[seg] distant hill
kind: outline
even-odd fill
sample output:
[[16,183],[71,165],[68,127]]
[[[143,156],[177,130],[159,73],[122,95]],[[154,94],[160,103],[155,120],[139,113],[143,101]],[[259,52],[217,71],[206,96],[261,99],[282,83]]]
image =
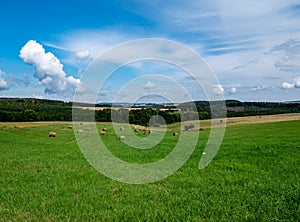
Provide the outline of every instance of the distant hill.
[[298,101],[287,101],[284,103],[300,103],[300,100],[296,100]]
[[[225,103],[226,105],[227,117],[238,117],[245,116],[266,115],[273,114],[294,113],[300,113],[300,103],[290,102],[291,103],[281,102],[243,102],[236,100],[226,100]],[[208,101],[196,101],[195,104],[201,117],[201,113],[206,113],[210,114],[210,105]],[[179,105],[179,107],[184,110],[185,108],[190,106],[190,102]],[[213,102],[218,104],[218,101]]]

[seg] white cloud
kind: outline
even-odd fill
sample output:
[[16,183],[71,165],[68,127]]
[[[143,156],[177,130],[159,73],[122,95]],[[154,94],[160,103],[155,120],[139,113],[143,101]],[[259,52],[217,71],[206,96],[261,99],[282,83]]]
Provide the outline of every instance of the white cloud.
[[282,55],[274,64],[277,69],[284,72],[298,73],[300,69],[300,63],[299,65],[300,57],[300,40],[291,39],[281,44],[275,46],[271,51],[272,52],[281,52]]
[[[281,0],[267,1],[255,0],[246,2],[239,0],[197,1],[199,0],[179,1],[174,0],[174,4],[163,3],[155,0],[150,1],[138,2],[125,6],[132,11],[151,20],[156,19],[158,33],[152,33],[158,37],[164,36],[189,46],[193,49],[202,54],[214,71],[228,94],[238,90],[238,96],[250,98],[254,100],[262,98],[277,98],[288,95],[280,90],[283,81],[291,82],[299,68],[300,53],[299,29],[295,28],[300,26],[299,11],[296,7],[298,0]],[[145,36],[146,29],[142,33],[125,32],[113,28],[109,30],[77,30],[66,33],[59,45],[64,49],[68,49],[72,54],[69,59],[75,64],[79,62],[75,60],[74,52],[84,49],[88,50],[91,56],[95,58],[108,49],[121,42]],[[242,83],[243,87],[225,86],[233,81]],[[250,89],[258,93],[247,95]],[[300,84],[290,83],[295,85],[300,87]],[[157,7],[158,2],[162,7]],[[146,51],[150,49],[145,46]],[[157,16],[153,17],[154,12]],[[272,88],[268,85],[277,87]]]
[[[155,74],[150,74],[146,76],[140,76],[135,78],[123,85],[121,89],[117,91],[117,95],[114,96],[113,101],[118,102],[132,102],[152,100],[152,102],[159,102],[168,100],[168,101],[177,103],[182,102],[191,101],[191,95],[187,92],[185,88],[183,87],[177,82],[166,76]],[[151,88],[151,92],[144,87],[147,86]]]
[[38,99],[44,99],[46,98],[42,95],[40,95],[32,94],[32,97]]
[[83,50],[81,51],[77,51],[76,54],[76,59],[80,61],[85,61],[91,59],[91,56],[89,51],[87,50]]
[[63,64],[61,64],[59,59],[55,55],[50,52],[46,52],[42,45],[33,40],[30,40],[24,45],[20,51],[19,57],[26,63],[30,65],[34,66],[35,70],[34,76],[39,80],[39,84],[45,86],[45,92],[50,94],[54,93],[63,94],[68,90],[77,86],[80,84],[80,80],[70,76],[67,77],[65,72],[63,70]]
[[[235,80],[243,84],[243,88],[247,88],[251,87],[251,92],[257,92],[254,99],[258,99],[258,96],[263,96],[266,98],[274,98],[275,94],[278,98],[282,97],[282,91],[279,89],[287,89],[296,87],[297,78],[292,80],[299,71],[300,69],[299,63],[300,59],[300,41],[293,39],[289,39],[274,45],[265,52],[260,50],[254,51],[256,50],[241,52],[236,52],[228,54],[212,56],[208,56],[208,62],[215,71],[216,74],[223,79],[222,83],[225,84],[229,81]],[[291,85],[286,84],[282,85],[283,81]],[[291,79],[287,81],[283,80]],[[241,90],[240,96],[242,92]]]
[[233,94],[237,92],[237,88],[236,87],[232,87],[229,89],[229,93]]
[[294,88],[294,84],[286,82],[283,82],[282,85],[282,89],[290,89]]
[[9,80],[5,80],[4,77],[5,76],[7,75],[6,72],[5,72],[0,69],[0,91],[8,90],[11,86],[9,82],[7,81]]
[[144,89],[149,90],[155,87],[155,84],[153,82],[149,81],[145,84]]
[[105,29],[78,29],[70,31],[64,33],[59,41],[54,43],[50,42],[46,42],[45,45],[64,52],[61,61],[65,64],[72,67],[77,69],[78,76],[82,76],[82,70],[85,70],[90,62],[113,47],[125,41],[131,40],[137,38],[137,36],[133,36],[127,32],[120,32],[119,30]]
[[[161,8],[153,7],[158,1],[153,1],[145,3],[143,8],[136,13],[152,18],[155,9],[159,22],[171,33],[180,33],[183,38],[184,43],[189,43],[198,49],[200,53],[210,57],[208,62],[214,70],[217,69],[219,75],[230,71],[230,69],[250,63],[251,67],[249,71],[249,66],[244,69],[236,70],[241,79],[243,78],[255,75],[257,76],[261,75],[270,76],[274,75],[274,69],[276,77],[280,75],[279,69],[273,66],[275,63],[283,69],[288,69],[291,62],[294,65],[299,63],[296,57],[288,57],[286,61],[273,53],[264,57],[264,53],[271,50],[273,47],[291,39],[299,37],[299,29],[294,28],[300,26],[299,14],[296,9],[298,2],[293,0],[280,0],[268,1],[254,0],[252,1],[234,0],[204,1],[192,0],[183,2],[177,1],[173,4],[165,4]],[[296,43],[290,42],[290,46],[294,45],[289,50],[295,50]],[[190,35],[199,37],[196,38],[189,38]],[[263,57],[258,60],[257,57]]]
[[250,90],[254,92],[258,91],[267,90],[271,88],[270,86],[266,85],[260,85],[252,87],[252,90]]
[[296,88],[300,88],[300,77],[298,77],[294,79],[292,83],[287,82],[283,82],[282,85],[282,89],[289,89]]
[[[85,57],[89,54],[89,57],[95,58],[109,49],[123,42],[136,38],[136,36],[132,36],[127,33],[129,32],[122,32],[111,30],[98,30],[82,29],[66,32],[59,44],[46,43],[46,45],[54,48],[59,49],[64,51],[75,52],[75,56],[80,58]],[[75,57],[70,57],[65,60],[72,65],[78,61],[73,61]]]
[[298,78],[294,79],[294,87],[296,88],[300,88],[300,77],[296,77]]
[[0,90],[7,90],[15,86],[25,86],[25,87],[29,85],[30,83],[30,81],[28,75],[24,74],[21,76],[20,77],[10,73],[8,73],[0,69],[0,79],[1,83]]
[[7,90],[10,88],[10,84],[5,80],[1,78],[0,79],[0,91]]
[[213,86],[212,87],[212,92],[217,95],[220,95],[224,93],[224,87],[223,89],[222,85],[218,84]]

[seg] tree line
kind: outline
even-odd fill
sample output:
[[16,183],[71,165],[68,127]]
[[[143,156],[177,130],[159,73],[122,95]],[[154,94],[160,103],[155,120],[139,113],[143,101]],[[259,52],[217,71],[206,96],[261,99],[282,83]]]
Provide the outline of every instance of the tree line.
[[[157,125],[166,123],[168,124],[182,121],[181,120],[184,115],[184,120],[207,119],[211,119],[210,103],[206,101],[199,101],[181,104],[177,106],[178,109],[143,108],[139,109],[131,109],[131,110],[124,108],[117,109],[105,108],[101,110],[81,109],[77,108],[72,110],[72,103],[68,102],[36,99],[29,98],[24,99],[16,98],[0,98],[0,121],[5,122],[43,121],[73,121],[72,112],[79,113],[78,121],[86,121],[109,122],[113,121],[118,122],[128,122],[132,124],[144,125],[147,126],[151,118]],[[277,114],[286,113],[300,113],[300,103],[282,103],[260,102],[242,102],[235,100],[225,100],[227,117],[233,117],[259,115]],[[196,106],[196,110],[192,108]],[[163,118],[158,118],[159,115]]]

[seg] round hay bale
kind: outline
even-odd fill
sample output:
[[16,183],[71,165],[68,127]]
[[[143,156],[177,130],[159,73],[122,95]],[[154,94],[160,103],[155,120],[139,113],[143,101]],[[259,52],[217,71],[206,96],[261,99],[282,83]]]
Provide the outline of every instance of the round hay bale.
[[101,131],[100,135],[101,134],[102,135],[106,135],[106,131]]
[[50,132],[49,135],[49,137],[56,137],[56,132]]
[[107,131],[107,128],[103,128],[102,131]]
[[68,129],[73,129],[73,127],[74,126],[70,125],[69,124]]
[[83,132],[84,131],[80,129],[78,130],[77,131],[78,134],[82,134]]
[[119,138],[119,140],[125,140],[127,138],[124,136],[120,135]]
[[173,133],[173,136],[178,136],[180,134],[178,133]]

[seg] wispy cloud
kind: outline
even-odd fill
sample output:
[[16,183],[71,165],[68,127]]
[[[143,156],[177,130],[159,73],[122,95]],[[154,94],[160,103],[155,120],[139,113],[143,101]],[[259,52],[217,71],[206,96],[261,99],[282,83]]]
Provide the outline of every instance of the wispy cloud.
[[149,81],[145,84],[144,89],[149,90],[150,90],[155,87],[155,84],[153,82]]
[[[141,3],[138,6],[133,4],[132,9],[135,13],[150,19],[155,19],[157,23],[170,37],[180,41],[196,50],[204,57],[224,86],[236,82],[240,82],[243,87],[224,87],[224,93],[231,94],[239,89],[239,96],[245,96],[248,91],[253,91],[256,99],[271,97],[272,99],[275,92],[279,98],[284,98],[280,94],[280,89],[284,81],[293,84],[298,75],[300,69],[299,65],[300,57],[299,48],[300,28],[300,18],[299,1],[293,0],[281,0],[267,1],[255,0],[251,1],[235,0],[202,1],[192,0],[183,2],[174,0],[171,5],[167,2],[161,3],[162,7],[154,7],[160,2],[154,1]],[[157,16],[153,18],[154,10]]]
[[252,87],[251,91],[254,92],[265,90],[267,90],[271,88],[269,85],[259,85]]
[[104,52],[122,42],[132,40],[135,36],[126,32],[127,31],[122,32],[118,30],[110,29],[78,29],[67,32],[63,34],[58,42],[54,44],[48,42],[44,44],[46,45],[58,49],[71,52],[72,53],[84,52],[88,52],[90,57],[96,58],[97,57]]
[[276,61],[274,65],[278,70],[286,72],[299,73],[300,67],[300,62],[299,64],[300,58],[300,40],[291,39],[281,44],[275,46],[271,51],[272,52],[281,52],[282,54],[281,58],[277,61]]
[[7,90],[10,88],[10,84],[5,80],[0,78],[0,91]]
[[0,91],[8,90],[12,88],[20,87],[24,86],[26,87],[30,85],[30,80],[28,75],[24,74],[20,77],[19,75],[11,74],[13,73],[8,73],[0,69]]
[[[249,47],[264,46],[260,44],[263,42],[267,43],[266,39],[272,34],[272,39],[281,38],[278,36],[284,34],[286,36],[293,31],[295,31],[295,27],[299,27],[299,16],[293,11],[297,5],[297,1],[286,1],[282,0],[266,1],[255,0],[246,2],[242,0],[229,0],[207,1],[190,0],[188,1],[172,1],[172,5],[167,2],[161,3],[163,7],[155,7],[159,1],[144,2],[142,7],[133,6],[132,10],[138,14],[149,18],[153,18],[153,12],[157,15],[154,19],[170,33],[174,33],[176,36],[187,35],[191,37],[185,37],[185,41],[192,42],[198,41],[199,44],[206,45],[209,43],[214,43],[207,49],[214,50],[213,44],[227,44],[221,48],[227,48],[234,47],[237,49],[244,47]],[[217,49],[222,47],[216,46]]]
[[3,76],[7,75],[6,74],[5,72],[0,69],[0,91],[8,90],[10,88],[10,84],[6,79],[5,80]]
[[[252,91],[251,96],[255,99],[265,98],[269,96],[274,99],[274,92],[279,94],[277,98],[281,99],[280,89],[298,86],[300,51],[300,23],[299,2],[295,0],[281,0],[267,1],[255,0],[251,1],[235,0],[202,1],[194,0],[182,1],[176,0],[171,3],[167,1],[163,2],[156,0],[151,1],[134,1],[123,6],[128,10],[151,21],[153,27],[139,27],[130,32],[125,28],[116,27],[96,29],[79,29],[63,33],[60,40],[55,43],[47,43],[47,45],[68,52],[66,56],[61,59],[62,63],[78,68],[79,70],[83,70],[87,64],[81,61],[88,61],[92,58],[96,58],[101,54],[120,43],[142,37],[163,37],[175,40],[189,46],[203,56],[221,82],[220,87],[215,87],[216,91],[230,95],[234,94],[245,98],[249,98],[246,94]],[[188,81],[186,77],[182,78],[174,74],[173,77],[184,84]],[[146,44],[143,50],[155,50]],[[137,68],[149,71],[144,65]],[[233,85],[240,82],[240,86]],[[287,83],[284,88],[282,83]],[[133,52],[128,51],[128,55]]]

